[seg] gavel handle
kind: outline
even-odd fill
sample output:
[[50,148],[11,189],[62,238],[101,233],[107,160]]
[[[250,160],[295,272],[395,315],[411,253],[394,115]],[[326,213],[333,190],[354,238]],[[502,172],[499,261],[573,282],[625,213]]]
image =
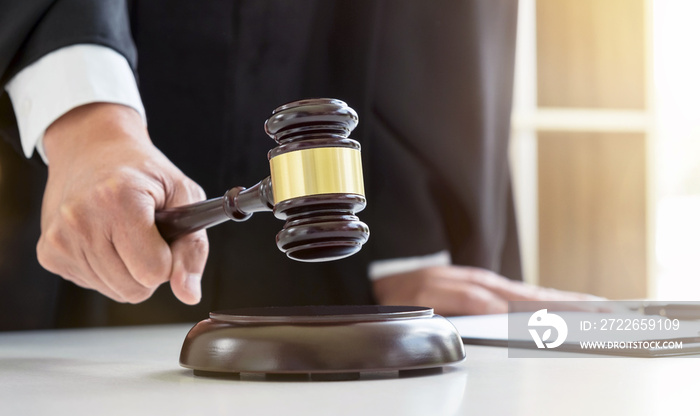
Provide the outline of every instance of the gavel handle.
[[255,212],[264,211],[272,211],[273,203],[271,183],[269,177],[250,188],[237,187],[229,190],[224,196],[184,206],[157,211],[155,215],[155,223],[162,237],[169,243],[184,235],[219,224],[228,220],[245,221]]
[[229,219],[223,207],[224,201],[224,197],[219,197],[214,199],[179,207],[158,211],[155,214],[155,223],[162,237],[169,243],[184,235],[219,224]]

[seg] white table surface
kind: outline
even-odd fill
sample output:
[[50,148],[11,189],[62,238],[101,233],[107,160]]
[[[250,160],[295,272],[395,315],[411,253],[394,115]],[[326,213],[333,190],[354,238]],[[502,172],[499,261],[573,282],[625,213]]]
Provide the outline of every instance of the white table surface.
[[413,415],[430,416],[453,415],[647,415],[700,414],[700,357],[657,358],[583,357],[562,353],[562,358],[508,358],[506,348],[467,346],[467,358],[462,363],[445,368],[442,374],[399,379],[395,373],[363,375],[360,380],[339,382],[289,381],[269,381],[262,377],[245,377],[241,380],[216,379],[196,377],[178,364],[180,346],[191,325],[162,326],[0,333],[0,415],[16,416],[27,415],[150,415],[332,415]]

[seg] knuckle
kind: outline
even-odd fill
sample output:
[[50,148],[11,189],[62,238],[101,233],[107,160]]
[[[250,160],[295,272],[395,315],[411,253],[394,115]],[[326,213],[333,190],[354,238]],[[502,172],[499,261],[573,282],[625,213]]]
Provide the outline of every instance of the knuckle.
[[55,216],[48,221],[42,236],[48,246],[61,250],[65,248],[70,241],[77,239],[85,239],[89,238],[91,228],[89,222],[90,216],[86,211],[87,204],[65,202],[58,206]]
[[207,238],[205,234],[199,233],[194,235],[193,235],[190,241],[189,248],[190,253],[198,257],[207,257],[209,250],[209,243]]
[[81,278],[82,273],[72,268],[63,268],[59,274],[63,279],[70,281],[79,286],[85,288],[92,289],[96,289],[95,285],[90,283],[89,281],[86,281]]
[[101,200],[108,201],[118,200],[122,194],[129,187],[125,184],[129,183],[127,179],[133,176],[132,168],[125,166],[117,168],[108,174],[103,176],[97,180],[94,186],[94,195]]
[[206,199],[206,195],[202,187],[198,185],[198,184],[191,180],[188,180],[187,184],[187,188],[189,192],[191,198],[197,200],[201,200]]
[[50,272],[56,274],[62,274],[57,264],[54,260],[52,256],[48,255],[45,251],[37,251],[37,259],[41,267]]
[[94,191],[94,200],[98,205],[102,205],[107,206],[112,205],[120,199],[118,195],[120,191],[118,191],[112,181],[107,181],[99,184],[95,186]]
[[155,288],[161,284],[169,280],[169,269],[157,267],[155,263],[150,263],[150,267],[148,267],[138,273],[135,277],[138,283],[139,283],[148,289]]
[[74,203],[64,203],[59,206],[59,215],[61,222],[67,226],[72,229],[80,229],[82,224],[82,220],[83,216],[79,205]]
[[140,303],[150,298],[156,289],[155,287],[151,288],[140,286],[135,285],[130,288],[119,293],[124,302],[134,304]]
[[40,252],[45,253],[55,250],[60,250],[65,248],[67,244],[67,239],[62,230],[58,227],[50,227],[42,233],[37,247]]
[[42,235],[36,247],[36,252],[37,260],[44,269],[56,274],[61,274],[61,270],[59,266],[61,263],[57,257],[55,248],[59,246],[50,241],[53,239],[57,239],[60,237],[53,236],[49,237],[49,236]]
[[105,177],[97,180],[84,206],[92,207],[92,211],[101,210],[108,212],[120,211],[132,205],[133,201],[142,193],[148,196],[147,186],[137,180],[137,176],[130,167],[120,167],[116,171]]

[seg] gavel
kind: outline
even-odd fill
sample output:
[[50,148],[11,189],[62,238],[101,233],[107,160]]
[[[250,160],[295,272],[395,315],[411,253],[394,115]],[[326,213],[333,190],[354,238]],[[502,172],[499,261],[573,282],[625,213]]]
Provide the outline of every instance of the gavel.
[[156,226],[165,240],[170,242],[183,235],[216,225],[228,220],[245,221],[255,212],[270,211],[278,218],[287,221],[276,237],[277,247],[291,259],[306,262],[318,262],[335,260],[347,257],[358,252],[369,237],[369,228],[355,214],[366,207],[359,143],[348,136],[358,123],[357,113],[342,100],[321,98],[296,101],[278,107],[265,122],[265,132],[279,144],[268,152],[270,175],[250,188],[236,187],[229,190],[221,197],[184,206],[158,211],[155,215]]

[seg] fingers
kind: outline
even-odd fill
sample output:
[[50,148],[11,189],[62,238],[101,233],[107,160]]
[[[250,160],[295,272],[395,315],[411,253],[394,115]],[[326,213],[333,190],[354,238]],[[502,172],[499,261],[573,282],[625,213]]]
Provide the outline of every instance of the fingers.
[[[56,209],[45,209],[42,219],[42,233],[37,248],[37,255],[43,267],[83,287],[96,290],[118,302],[138,303],[148,299],[159,286],[170,279],[173,272],[174,257],[169,246],[161,237],[154,224],[155,200],[149,191],[150,186],[144,186],[138,191],[134,185],[144,181],[140,180],[122,181],[132,185],[121,187],[113,185],[114,180],[110,180],[107,185],[94,185],[89,198],[76,198],[55,203]],[[200,255],[185,263],[188,267],[201,273],[206,256],[206,236],[200,236],[195,244],[205,247],[205,255],[201,255],[202,249],[194,250]],[[195,303],[199,300],[198,287],[189,290],[195,294],[183,294],[181,289],[179,297],[188,303]],[[191,193],[185,192],[179,199],[189,201]],[[48,206],[51,201],[46,197],[44,207]],[[186,252],[186,243],[179,251]],[[190,184],[180,186],[183,190]]]
[[[101,292],[106,294],[110,291],[116,294],[116,297],[109,296],[120,302],[139,303],[149,298],[159,285],[144,285],[134,278],[127,268],[117,251],[115,246],[108,241],[102,241],[100,247],[95,247],[93,251],[83,254],[87,261],[87,266],[85,270],[86,275],[91,277],[92,286]],[[106,286],[108,291],[104,292],[103,286]]]
[[96,290],[114,300],[121,302],[126,302],[122,297],[99,279],[95,274],[89,271],[78,271],[78,269],[71,267],[65,264],[61,264],[51,259],[45,254],[38,254],[41,252],[39,248],[40,242],[37,248],[39,262],[45,269],[66,279],[83,288]]
[[[133,280],[109,241],[96,241],[83,244],[78,240],[73,239],[60,230],[55,229],[51,232],[45,232],[40,239],[37,248],[37,254],[40,264],[48,270],[82,287],[96,290],[119,302],[127,302],[136,303],[148,298],[154,290],[144,287]],[[88,246],[92,249],[86,252],[82,247]]]
[[[125,217],[114,223],[107,217],[104,221],[68,220],[62,216],[56,217],[43,233],[37,246],[37,255],[42,266],[82,287],[94,289],[119,302],[137,303],[148,299],[160,284],[170,280],[173,291],[177,298],[188,304],[198,303],[201,297],[200,281],[208,253],[208,241],[204,231],[185,236],[169,246],[161,237],[153,223],[153,208],[145,208],[150,214]],[[125,203],[123,209],[130,212],[134,208]],[[70,215],[72,219],[81,215]]]

